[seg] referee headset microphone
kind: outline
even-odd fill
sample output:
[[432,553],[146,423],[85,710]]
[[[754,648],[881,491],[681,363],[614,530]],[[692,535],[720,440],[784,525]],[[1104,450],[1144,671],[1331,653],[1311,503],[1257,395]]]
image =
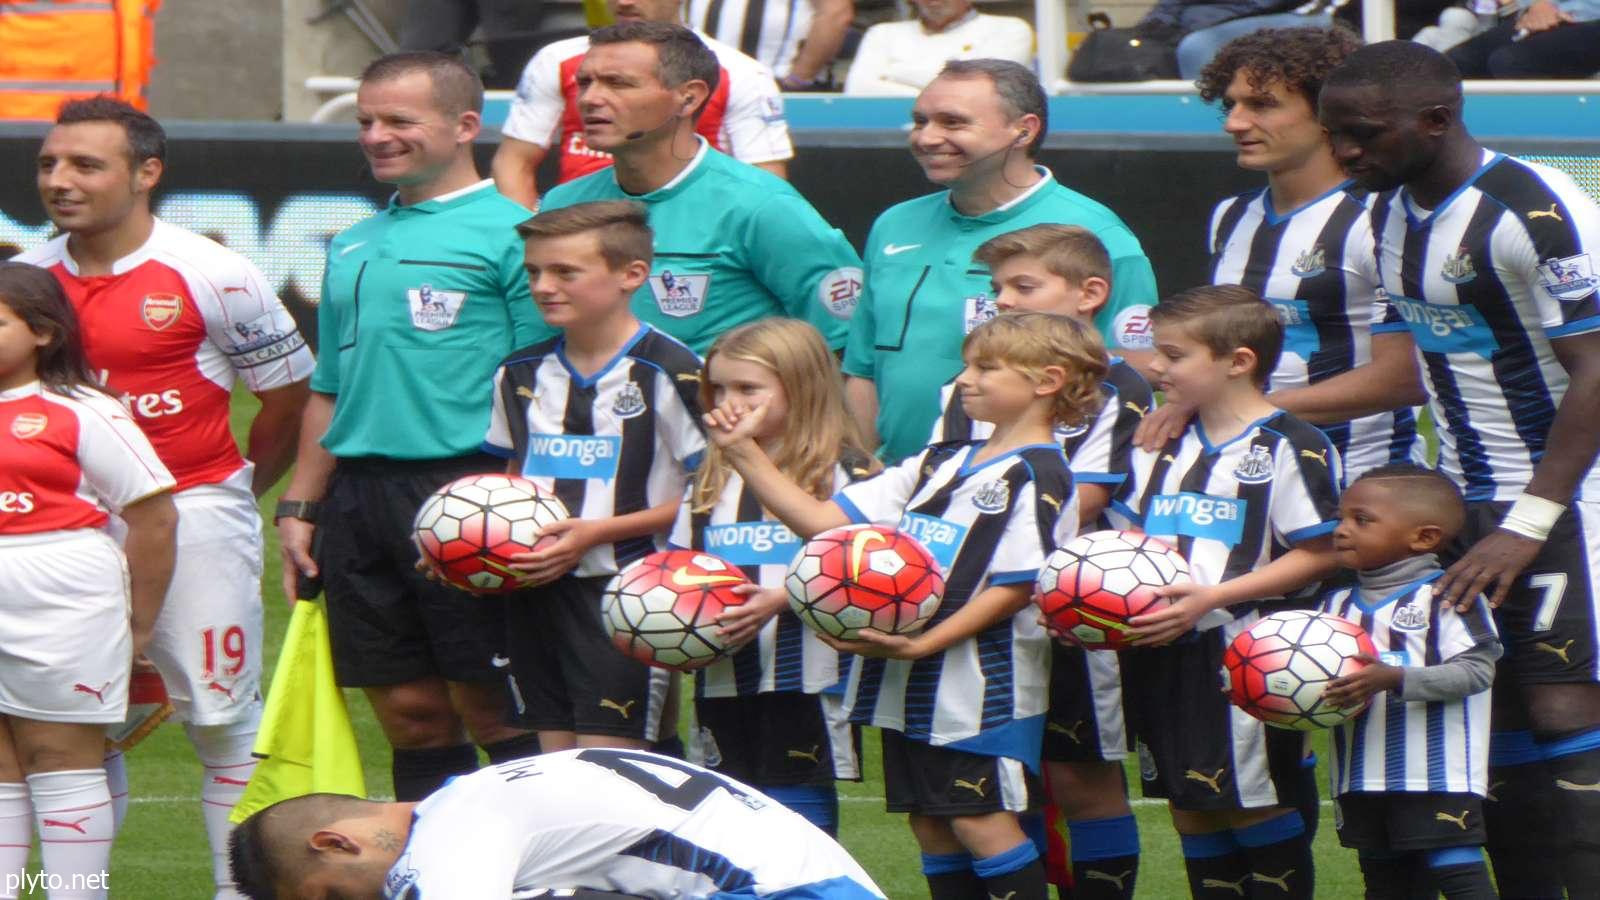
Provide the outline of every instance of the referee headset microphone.
[[[993,151],[957,164],[961,169],[972,166],[1002,154],[1008,154],[1017,148],[1019,144],[1025,145],[1033,133],[1027,128],[1023,128],[1013,140],[1005,145]],[[1025,184],[1021,185],[1011,184],[1002,169],[1002,174],[1006,179],[1009,186],[1023,190],[1029,186]],[[631,134],[628,139],[633,139]]]

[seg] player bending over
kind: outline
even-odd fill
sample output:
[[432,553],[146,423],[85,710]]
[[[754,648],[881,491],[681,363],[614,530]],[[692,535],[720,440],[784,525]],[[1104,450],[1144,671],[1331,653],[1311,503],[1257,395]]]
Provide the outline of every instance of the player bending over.
[[1444,475],[1406,463],[1369,469],[1343,495],[1334,542],[1342,564],[1358,571],[1358,585],[1329,594],[1321,608],[1362,625],[1381,652],[1364,670],[1331,682],[1325,698],[1334,705],[1352,708],[1371,697],[1371,707],[1333,732],[1332,784],[1338,810],[1337,829],[1343,845],[1357,850],[1369,898],[1408,897],[1441,893],[1452,900],[1492,900],[1497,896],[1484,859],[1483,797],[1487,790],[1490,685],[1501,649],[1486,603],[1462,613],[1436,599],[1436,586],[1443,573],[1436,554],[1461,531],[1467,514],[1459,489]]
[[782,474],[757,441],[771,402],[728,398],[706,417],[711,437],[766,508],[804,538],[847,523],[892,522],[925,542],[947,572],[945,597],[926,630],[911,636],[863,631],[861,640],[828,644],[869,658],[854,668],[847,696],[854,722],[882,727],[885,785],[889,812],[908,812],[933,900],[961,900],[988,895],[1016,900],[1041,900],[1047,895],[1043,866],[1017,818],[1034,800],[1027,771],[1037,772],[1050,659],[1048,639],[1028,606],[1035,574],[1057,544],[1075,535],[1078,519],[1072,477],[1053,428],[1080,423],[1100,403],[1099,386],[1106,374],[1105,355],[1092,330],[1069,318],[1036,313],[999,317],[973,331],[963,343],[965,368],[956,381],[968,416],[995,424],[988,440],[936,443],[892,469],[841,489],[831,500],[820,500]]
[[1318,581],[1335,568],[1330,539],[1337,513],[1337,455],[1323,432],[1272,405],[1262,391],[1283,347],[1283,326],[1272,306],[1241,286],[1205,286],[1165,298],[1152,312],[1156,351],[1151,366],[1169,401],[1191,404],[1197,413],[1184,432],[1158,452],[1138,451],[1134,474],[1112,508],[1187,558],[1193,581],[1163,589],[1175,602],[1166,609],[1133,619],[1130,635],[1140,647],[1122,655],[1127,708],[1138,742],[1145,795],[1167,799],[1180,837],[1193,897],[1211,897],[1220,888],[1251,896],[1252,884],[1280,888],[1285,898],[1310,898],[1313,887],[1311,850],[1299,806],[1309,782],[1300,772],[1306,749],[1301,734],[1269,729],[1230,704],[1218,688],[1223,652],[1234,636],[1257,622],[1259,601],[1283,596]]
[[640,751],[588,748],[508,761],[455,779],[422,803],[379,802],[330,794],[313,794],[276,803],[239,824],[230,848],[235,881],[251,900],[338,898],[350,900],[502,900],[539,896],[546,890],[610,891],[644,898],[784,898],[788,900],[870,900],[884,895],[844,849],[792,811],[734,780],[674,759]]
[[[1133,897],[1139,858],[1139,833],[1129,805],[1122,761],[1127,755],[1120,670],[1116,651],[1086,651],[1072,643],[1053,643],[1048,713],[1042,750],[1046,786],[1051,800],[1068,822],[1075,900],[1110,900]],[[1065,315],[1089,325],[1110,294],[1113,264],[1102,242],[1090,230],[1074,225],[1039,224],[990,238],[973,255],[990,270],[995,305],[1000,314],[1030,311]],[[1079,499],[1079,524],[1086,529],[1112,528],[1104,513],[1112,495],[1131,471],[1134,432],[1155,403],[1148,383],[1131,363],[1112,356],[1098,411],[1083,423],[1054,430],[1067,456]],[[992,434],[994,425],[967,416],[953,382],[944,389],[943,413],[934,426],[931,441],[983,439]]]

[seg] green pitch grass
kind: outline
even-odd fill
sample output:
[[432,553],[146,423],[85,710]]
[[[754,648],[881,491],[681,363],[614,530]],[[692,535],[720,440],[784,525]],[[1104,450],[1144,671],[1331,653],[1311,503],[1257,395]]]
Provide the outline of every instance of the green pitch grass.
[[[111,897],[135,900],[202,900],[212,895],[210,862],[198,805],[200,770],[181,728],[169,722],[129,754],[132,803],[114,849],[110,875]],[[918,852],[902,815],[885,814],[875,731],[865,736],[867,779],[862,784],[842,784],[842,840],[890,898],[919,898],[927,895],[920,873]],[[1159,900],[1188,896],[1178,843],[1163,805],[1135,800],[1144,853],[1138,880],[1138,897]],[[1354,853],[1340,848],[1333,834],[1331,811],[1325,803],[1316,846],[1318,896],[1332,898],[1360,897],[1362,889]],[[390,797],[387,748],[362,694],[350,690],[347,696],[361,747],[369,792],[376,797]],[[266,617],[265,685],[270,679],[289,612],[280,587],[276,534],[268,528],[264,590]],[[235,406],[235,431],[241,434],[254,410],[254,400],[241,392]],[[262,501],[263,518],[268,522],[277,491]],[[1319,755],[1325,758],[1325,742],[1319,737]],[[1130,769],[1131,783],[1138,784],[1137,773]]]

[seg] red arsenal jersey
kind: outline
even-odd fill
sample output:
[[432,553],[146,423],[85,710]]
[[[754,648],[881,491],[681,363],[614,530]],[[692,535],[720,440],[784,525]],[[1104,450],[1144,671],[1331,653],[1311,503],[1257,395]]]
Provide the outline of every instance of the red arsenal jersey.
[[0,393],[0,536],[99,527],[107,523],[108,513],[173,486],[174,480],[124,409],[108,396],[84,390],[71,396],[44,390],[38,382]]
[[112,275],[82,276],[68,252],[65,234],[17,258],[49,269],[61,282],[79,317],[86,356],[109,390],[122,400],[176,479],[179,490],[226,481],[246,465],[229,429],[229,404],[236,377],[257,393],[309,378],[315,362],[292,318],[254,265],[240,255],[204,237],[158,220],[147,244],[114,265]]

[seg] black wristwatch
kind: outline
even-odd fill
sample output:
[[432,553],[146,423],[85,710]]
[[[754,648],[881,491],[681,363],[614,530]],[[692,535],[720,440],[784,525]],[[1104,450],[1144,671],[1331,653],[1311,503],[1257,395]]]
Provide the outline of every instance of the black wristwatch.
[[292,500],[279,500],[275,508],[273,521],[275,526],[281,518],[290,517],[300,519],[308,522],[315,523],[320,512],[320,502],[314,501]]

